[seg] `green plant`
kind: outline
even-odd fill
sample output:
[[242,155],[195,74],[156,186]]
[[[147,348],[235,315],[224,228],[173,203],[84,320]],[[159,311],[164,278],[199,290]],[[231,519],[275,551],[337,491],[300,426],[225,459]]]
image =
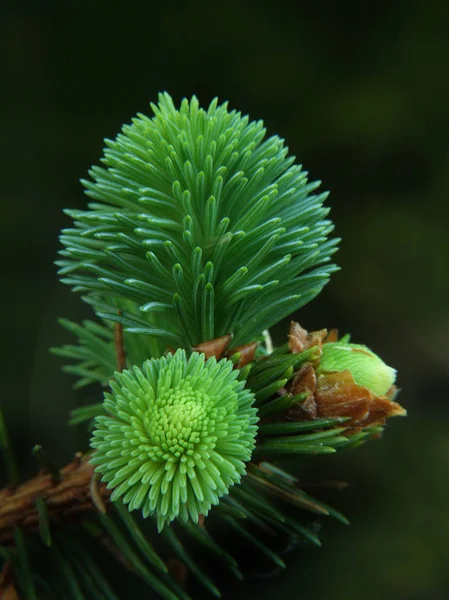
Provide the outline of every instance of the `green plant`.
[[179,350],[173,355],[145,361],[142,370],[138,367],[115,375],[116,380],[110,383],[114,395],[105,394],[105,406],[108,416],[97,416],[91,446],[96,449],[91,461],[113,490],[111,501],[122,497],[130,510],[142,508],[143,516],[156,515],[159,529],[179,516],[185,523],[190,519],[197,524],[200,515],[206,516],[212,504],[216,505],[231,485],[239,482],[254,449],[257,417],[256,410],[252,408],[253,394],[244,388],[244,382],[235,381],[239,372],[233,370],[232,362],[225,359],[217,362],[214,356],[204,362],[204,354],[193,352],[187,360],[185,350]]
[[[0,493],[0,538],[3,561],[3,589],[15,585],[26,598],[49,597],[92,598],[117,597],[96,559],[102,547],[165,599],[188,598],[187,572],[214,595],[220,593],[204,565],[194,557],[196,548],[203,546],[237,577],[242,576],[231,547],[225,547],[220,532],[224,525],[278,567],[286,566],[271,539],[320,544],[309,513],[346,518],[301,489],[294,477],[273,462],[289,456],[326,454],[357,446],[381,432],[387,417],[405,412],[394,400],[394,372],[369,350],[325,331],[309,333],[292,322],[287,343],[274,349],[267,329],[315,298],[336,268],[330,261],[338,240],[328,238],[333,228],[323,203],[328,194],[318,192],[278,137],[265,138],[264,125],[214,102],[204,111],[195,99],[183,101],[178,111],[167,94],[162,94],[153,118],[140,115],[113,141],[107,140],[102,167],[93,167],[84,185],[91,200],[86,211],[66,211],[75,224],[62,232],[61,280],[82,294],[98,319],[77,324],[62,319],[61,324],[77,337],[77,343],[52,350],[72,362],[64,368],[77,377],[77,387],[98,383],[108,388],[104,401],[74,410],[70,424],[91,423],[91,449],[60,470],[52,466],[39,447],[36,451],[48,470],[20,486]],[[0,431],[12,475],[12,457],[4,427]],[[72,528],[68,520],[75,514],[81,527]],[[58,573],[49,580],[45,573]]]

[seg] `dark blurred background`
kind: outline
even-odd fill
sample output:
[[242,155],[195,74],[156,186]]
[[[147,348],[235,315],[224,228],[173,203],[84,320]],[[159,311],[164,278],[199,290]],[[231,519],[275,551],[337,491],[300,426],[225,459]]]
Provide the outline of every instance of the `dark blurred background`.
[[[263,118],[270,133],[281,134],[301,163],[332,192],[329,200],[338,235],[343,238],[337,260],[342,268],[318,299],[295,316],[307,329],[336,326],[372,348],[399,371],[400,401],[409,410],[409,418],[390,422],[383,439],[353,452],[308,463],[308,476],[347,480],[351,487],[328,498],[351,519],[351,526],[325,523],[322,549],[287,556],[288,571],[272,579],[251,581],[230,588],[229,597],[242,598],[360,599],[433,600],[449,598],[449,410],[448,405],[449,263],[449,5],[448,1],[309,2],[215,2],[109,3],[65,0],[2,3],[0,8],[1,86],[1,227],[3,326],[3,408],[26,472],[31,444],[40,442],[63,462],[77,449],[77,433],[66,428],[66,414],[83,396],[71,390],[71,378],[60,373],[60,362],[48,354],[48,347],[69,341],[55,320],[62,315],[74,319],[86,314],[77,297],[56,281],[57,232],[69,223],[61,209],[85,206],[80,180],[101,155],[104,137],[112,137],[138,110],[147,113],[159,90],[168,90],[177,101],[195,93],[204,105],[216,96],[255,118]],[[275,334],[280,341],[287,324]]]

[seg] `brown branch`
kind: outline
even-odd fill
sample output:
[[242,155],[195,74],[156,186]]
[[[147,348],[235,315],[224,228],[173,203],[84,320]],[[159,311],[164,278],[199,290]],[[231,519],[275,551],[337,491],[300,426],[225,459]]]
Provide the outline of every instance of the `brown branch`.
[[78,452],[74,460],[60,470],[60,482],[55,484],[50,474],[41,472],[33,478],[13,489],[9,487],[0,490],[0,544],[8,545],[12,544],[14,529],[17,525],[26,530],[37,530],[39,521],[36,505],[37,498],[43,498],[46,502],[50,521],[54,524],[59,525],[77,515],[98,510],[99,496],[104,506],[109,502],[110,493],[105,484],[97,483],[93,487],[91,483],[94,472],[86,456]]
[[6,595],[8,590],[13,583],[13,570],[12,563],[9,558],[4,564],[0,573],[0,600],[7,596]]
[[9,585],[4,591],[0,597],[0,600],[21,600],[20,596],[19,596],[15,587],[14,583],[10,583]]
[[181,588],[185,588],[188,572],[188,570],[186,566],[183,562],[176,558],[169,558],[167,561],[167,565],[169,573],[180,586]]
[[[126,353],[125,355],[124,341],[123,326],[120,322],[115,324],[114,335],[115,347],[117,366],[117,371],[122,372],[126,367]],[[119,316],[122,312],[118,311]]]

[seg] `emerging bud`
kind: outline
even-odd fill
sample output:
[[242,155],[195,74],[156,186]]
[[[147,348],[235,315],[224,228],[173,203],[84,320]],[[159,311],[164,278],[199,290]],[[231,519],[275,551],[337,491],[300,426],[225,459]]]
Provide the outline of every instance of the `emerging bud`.
[[377,355],[364,345],[340,342],[332,342],[323,344],[322,349],[322,354],[319,365],[317,369],[318,374],[341,372],[347,370],[351,373],[355,381],[358,385],[366,387],[378,396],[385,395],[394,383],[396,376],[396,371],[392,368],[386,365]]
[[297,323],[292,322],[290,327],[289,346],[292,353],[299,353],[315,345],[320,353],[318,360],[304,365],[296,375],[289,391],[292,395],[307,394],[307,400],[289,410],[287,418],[293,420],[340,417],[349,417],[348,426],[358,428],[376,424],[383,425],[388,417],[406,415],[406,412],[399,404],[393,401],[396,394],[395,380],[396,371],[384,363],[378,356],[365,346],[351,343],[344,337],[338,342],[336,329],[328,332],[324,330],[309,333]]

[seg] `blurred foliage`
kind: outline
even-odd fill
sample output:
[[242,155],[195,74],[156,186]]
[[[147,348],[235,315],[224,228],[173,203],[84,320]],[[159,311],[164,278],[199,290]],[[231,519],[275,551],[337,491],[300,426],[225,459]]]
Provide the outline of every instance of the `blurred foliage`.
[[[400,400],[409,410],[409,419],[390,425],[384,440],[353,453],[306,463],[309,478],[325,474],[351,482],[351,487],[332,501],[352,519],[351,527],[326,528],[323,548],[288,556],[290,568],[281,578],[245,583],[231,592],[237,597],[271,598],[273,593],[293,597],[349,600],[353,598],[438,599],[447,597],[449,582],[447,577],[449,414],[447,403],[449,364],[446,341],[449,334],[448,222],[449,166],[449,35],[449,3],[442,0],[364,3],[304,2],[184,2],[106,5],[72,0],[3,2],[0,9],[2,105],[2,211],[3,301],[6,359],[4,366],[4,411],[27,473],[29,449],[37,441],[63,460],[69,458],[77,444],[76,433],[65,430],[67,412],[86,397],[71,390],[71,382],[46,348],[68,341],[55,319],[62,316],[77,320],[83,310],[76,297],[56,282],[57,231],[68,224],[63,207],[82,208],[85,202],[78,179],[101,157],[102,138],[115,136],[121,124],[155,100],[157,91],[167,89],[177,101],[196,92],[204,105],[216,95],[255,118],[263,118],[270,132],[285,136],[292,152],[331,194],[332,216],[343,242],[336,261],[343,267],[320,296],[295,317],[310,330],[328,325],[352,332],[353,341],[365,343],[399,371]],[[280,340],[286,331],[279,328],[274,335]]]

